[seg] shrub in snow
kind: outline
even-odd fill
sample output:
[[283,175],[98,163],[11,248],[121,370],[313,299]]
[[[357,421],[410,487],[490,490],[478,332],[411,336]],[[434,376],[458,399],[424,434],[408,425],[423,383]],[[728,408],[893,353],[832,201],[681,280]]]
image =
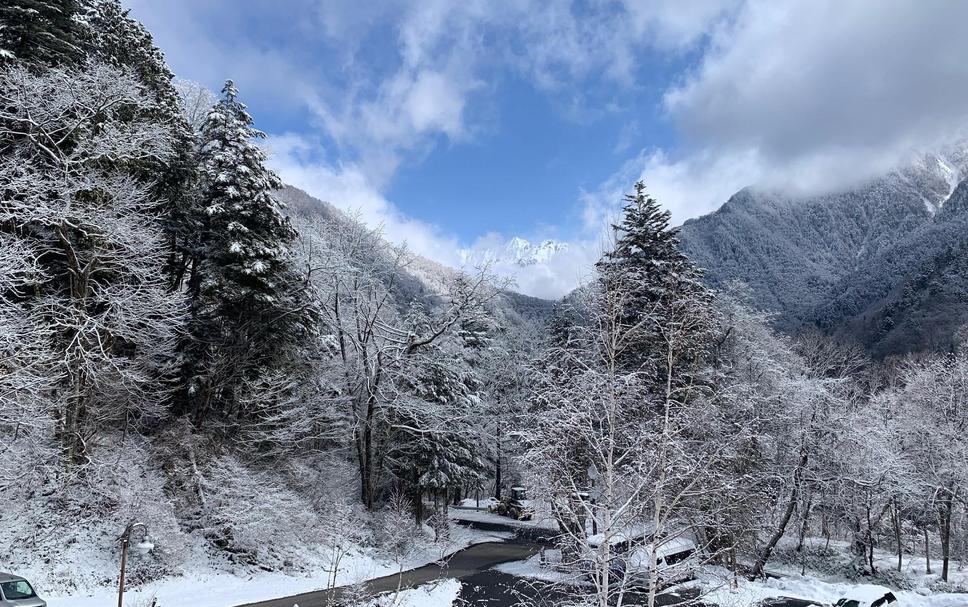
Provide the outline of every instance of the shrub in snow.
[[[0,510],[0,526],[9,532],[0,535],[0,561],[8,568],[29,573],[32,581],[40,588],[87,591],[96,586],[116,583],[120,557],[119,536],[128,522],[139,521],[147,525],[154,548],[145,554],[130,550],[126,578],[131,587],[178,572],[189,555],[190,539],[183,534],[165,491],[165,477],[147,440],[136,435],[107,435],[99,437],[105,446],[93,445],[88,450],[90,460],[82,476],[38,478],[29,485],[13,485],[3,494],[9,499]],[[135,544],[142,540],[141,535],[132,538]]]
[[955,582],[945,582],[940,580],[936,580],[929,585],[930,592],[939,593],[968,593],[968,587],[963,584]]
[[402,583],[402,573],[405,563],[413,554],[417,547],[418,529],[413,520],[411,512],[412,504],[401,494],[394,492],[379,515],[375,538],[382,551],[389,555],[391,559],[396,565],[401,575],[400,579]]
[[218,455],[200,468],[199,485],[199,530],[214,549],[226,552],[233,563],[272,569],[300,568],[304,565],[303,556],[309,548],[319,543],[320,535],[311,504],[307,499],[289,488],[273,472],[243,465],[234,455]]
[[792,544],[779,546],[773,553],[773,558],[775,562],[789,565],[798,568],[804,567],[807,571],[826,574],[845,573],[847,567],[842,554],[821,544],[806,544],[799,550]]
[[912,590],[920,586],[922,582],[910,574],[887,568],[881,567],[877,571],[871,578],[873,583],[882,585],[899,590]]

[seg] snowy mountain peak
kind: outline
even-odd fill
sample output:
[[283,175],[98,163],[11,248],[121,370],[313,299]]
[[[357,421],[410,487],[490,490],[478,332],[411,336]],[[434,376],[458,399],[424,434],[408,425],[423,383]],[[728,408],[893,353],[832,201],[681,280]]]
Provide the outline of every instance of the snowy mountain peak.
[[546,262],[559,253],[568,250],[568,243],[547,239],[535,244],[521,237],[512,237],[502,248],[466,249],[459,251],[464,264],[473,264],[490,263],[498,265],[505,265],[530,266]]

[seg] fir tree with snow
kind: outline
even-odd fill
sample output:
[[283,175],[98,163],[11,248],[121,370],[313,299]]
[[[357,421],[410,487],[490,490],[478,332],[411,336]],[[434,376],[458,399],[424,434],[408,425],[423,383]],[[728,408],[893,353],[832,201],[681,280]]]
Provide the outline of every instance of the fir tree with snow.
[[0,6],[0,64],[13,61],[18,61],[48,65],[56,65],[81,62],[84,57],[82,39],[84,29],[79,18],[80,6],[78,0],[5,0]]
[[243,384],[278,363],[283,351],[313,329],[308,326],[310,310],[303,295],[303,285],[295,270],[289,245],[297,235],[273,192],[283,186],[278,176],[265,166],[266,153],[256,142],[266,136],[253,127],[253,122],[231,79],[225,83],[222,99],[211,109],[202,128],[198,162],[200,204],[203,212],[202,256],[193,287],[195,299],[192,324],[193,342],[188,358],[192,376],[189,393],[196,401],[196,416],[213,406],[239,413],[237,406]]
[[272,191],[283,187],[279,177],[265,166],[266,154],[254,141],[265,138],[265,134],[255,129],[244,104],[237,99],[238,91],[230,79],[223,89],[223,98],[210,112],[203,127],[199,161],[199,169],[204,210],[208,218],[207,233],[207,269],[202,289],[228,306],[250,301],[270,304],[279,299],[279,292],[286,287],[278,283],[281,274],[291,263],[288,245],[296,235]]
[[[666,373],[661,371],[661,361],[650,360],[658,349],[655,345],[671,336],[671,330],[677,331],[676,359],[683,359],[699,355],[710,329],[707,323],[712,297],[702,282],[702,274],[679,249],[678,230],[670,226],[670,213],[661,209],[657,200],[647,194],[644,183],[636,182],[634,194],[626,194],[622,220],[613,227],[615,238],[613,249],[607,252],[597,264],[602,291],[621,293],[620,299],[609,298],[623,306],[620,315],[628,344],[617,359],[630,369],[653,368],[657,373],[660,384]],[[687,301],[693,315],[687,327],[682,307]]]

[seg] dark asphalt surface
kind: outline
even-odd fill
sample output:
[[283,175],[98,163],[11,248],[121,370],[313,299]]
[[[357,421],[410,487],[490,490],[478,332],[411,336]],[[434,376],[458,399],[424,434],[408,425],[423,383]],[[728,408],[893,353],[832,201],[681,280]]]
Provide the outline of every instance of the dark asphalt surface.
[[[536,607],[556,607],[567,596],[567,589],[550,583],[520,577],[494,570],[494,565],[527,559],[549,544],[554,535],[552,531],[492,523],[473,522],[457,520],[457,523],[484,531],[514,533],[515,537],[509,541],[475,544],[454,554],[445,563],[435,563],[403,572],[402,587],[414,587],[445,578],[461,580],[462,586],[456,605],[460,607],[518,607],[525,605]],[[346,587],[299,594],[272,600],[246,604],[241,607],[340,607],[350,600],[358,600],[359,593],[350,594]],[[657,597],[657,605],[664,607],[686,602],[689,606],[704,607],[696,600],[699,591],[666,592]],[[363,586],[365,595],[370,596],[397,590],[400,576],[391,575],[366,581]],[[807,607],[815,603],[779,597],[761,605],[764,607]],[[633,594],[628,596],[627,605],[646,604],[645,597],[637,597]]]
[[[454,554],[447,562],[440,564],[434,563],[415,569],[403,572],[402,587],[414,587],[444,578],[462,579],[469,576],[485,572],[495,565],[507,562],[527,559],[538,552],[539,546],[529,542],[488,542],[471,546]],[[301,607],[329,607],[339,605],[348,594],[344,587],[331,590],[324,590],[300,594],[262,602],[248,604],[244,607],[292,607],[297,604]],[[396,574],[367,581],[364,585],[366,595],[374,595],[397,590],[400,579]]]

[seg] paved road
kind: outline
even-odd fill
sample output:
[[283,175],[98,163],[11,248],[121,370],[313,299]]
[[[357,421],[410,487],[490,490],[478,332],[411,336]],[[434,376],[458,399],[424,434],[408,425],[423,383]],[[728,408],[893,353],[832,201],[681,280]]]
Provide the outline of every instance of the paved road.
[[[473,545],[452,555],[446,563],[426,565],[403,573],[402,586],[414,587],[444,578],[455,578],[463,582],[457,605],[461,607],[517,607],[524,604],[540,607],[556,607],[566,595],[567,589],[545,582],[523,578],[494,570],[495,565],[529,558],[550,542],[553,532],[541,529],[516,527],[494,523],[475,522],[458,520],[457,523],[485,531],[514,533],[516,537],[505,542],[490,542]],[[239,607],[327,607],[342,606],[346,600],[360,595],[350,595],[346,587],[305,593],[267,601],[247,604]],[[396,574],[366,581],[362,589],[369,596],[397,590],[400,579]],[[657,606],[670,606],[697,598],[698,591],[683,591],[679,593],[666,593],[657,597]],[[763,607],[808,607],[811,603],[794,599],[779,598]],[[702,607],[702,603],[690,602],[691,606]]]
[[[491,542],[476,544],[456,553],[445,563],[441,565],[435,563],[404,572],[402,582],[404,586],[417,586],[443,578],[451,578],[462,579],[468,576],[485,572],[494,566],[502,563],[526,559],[538,552],[539,546],[529,541],[513,542]],[[344,587],[331,590],[315,591],[273,600],[248,604],[243,607],[292,607],[297,604],[301,607],[328,607],[341,604],[341,600],[348,594]],[[399,579],[396,574],[367,581],[364,585],[366,594],[371,595],[397,590]]]

